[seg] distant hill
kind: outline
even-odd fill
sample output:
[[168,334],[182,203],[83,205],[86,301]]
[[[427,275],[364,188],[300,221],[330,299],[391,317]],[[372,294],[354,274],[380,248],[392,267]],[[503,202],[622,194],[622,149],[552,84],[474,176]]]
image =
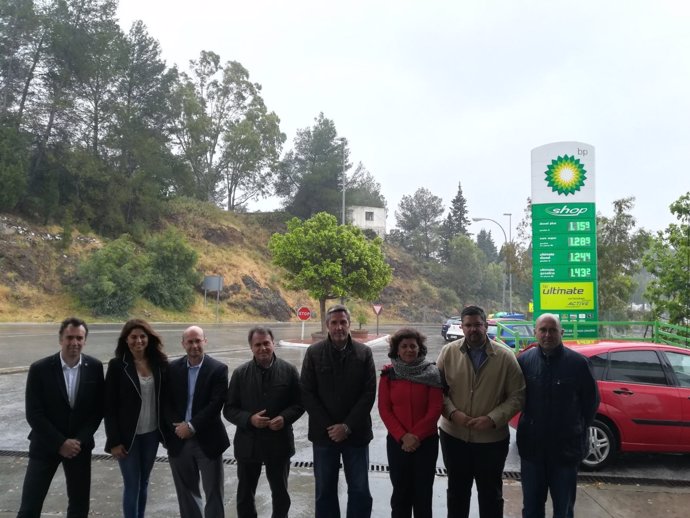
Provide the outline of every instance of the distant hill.
[[[285,230],[289,216],[283,212],[238,214],[223,211],[213,206],[190,202],[170,204],[157,229],[148,229],[153,234],[172,226],[179,230],[199,254],[198,269],[203,275],[222,275],[224,283],[219,314],[221,321],[286,321],[295,319],[294,308],[304,304],[317,308],[318,304],[305,293],[286,290],[284,280],[284,272],[273,265],[267,245],[271,234]],[[37,225],[10,214],[0,214],[0,321],[49,322],[57,321],[70,314],[77,314],[94,321],[87,308],[80,307],[69,288],[79,262],[108,241],[104,237],[74,229],[66,246],[62,227]],[[437,288],[422,274],[422,269],[405,251],[386,243],[384,249],[387,260],[393,268],[394,279],[377,300],[385,306],[380,321],[418,321],[439,322],[444,314],[440,305]],[[139,301],[130,314],[156,321],[216,321],[215,293],[206,304],[200,287],[193,307],[185,313],[163,310],[144,300]],[[354,316],[352,327],[358,327],[356,316],[362,313],[370,324],[376,320],[368,301],[352,300],[348,302]]]

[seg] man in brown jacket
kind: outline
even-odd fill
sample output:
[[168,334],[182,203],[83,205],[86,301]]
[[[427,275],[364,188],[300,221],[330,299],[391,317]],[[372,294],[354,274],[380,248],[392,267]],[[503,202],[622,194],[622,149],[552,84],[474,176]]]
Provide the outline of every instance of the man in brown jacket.
[[486,316],[482,308],[468,305],[461,313],[464,338],[445,345],[439,356],[437,364],[448,387],[444,400],[444,406],[440,426],[440,442],[445,465],[448,473],[447,505],[449,518],[465,518],[469,516],[471,493],[473,482],[477,485],[480,518],[503,518],[502,474],[508,451],[510,436],[507,422],[523,407],[526,382],[513,352],[505,346],[488,340]]

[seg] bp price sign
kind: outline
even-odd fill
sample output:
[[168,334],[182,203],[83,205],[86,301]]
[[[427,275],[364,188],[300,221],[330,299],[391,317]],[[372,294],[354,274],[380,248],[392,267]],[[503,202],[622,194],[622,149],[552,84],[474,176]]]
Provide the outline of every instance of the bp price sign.
[[532,224],[534,311],[535,318],[544,313],[558,314],[562,322],[577,323],[578,336],[596,336],[596,327],[585,324],[597,320],[596,208],[594,198],[594,147],[576,142],[560,142],[539,147],[532,151]]

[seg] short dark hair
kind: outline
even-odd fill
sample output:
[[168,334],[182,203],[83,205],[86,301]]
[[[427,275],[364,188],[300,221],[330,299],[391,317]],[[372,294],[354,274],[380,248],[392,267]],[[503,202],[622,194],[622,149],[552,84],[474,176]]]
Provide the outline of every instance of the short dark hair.
[[326,311],[326,316],[325,320],[327,325],[330,320],[330,318],[333,313],[339,312],[343,312],[346,314],[348,322],[352,321],[351,320],[351,316],[349,310],[343,305],[339,304],[331,307]]
[[266,326],[257,325],[251,328],[248,333],[248,342],[251,346],[252,339],[254,334],[258,334],[269,335],[274,342],[274,336],[272,330]]
[[78,327],[83,326],[85,330],[85,337],[88,337],[88,331],[89,333],[88,327],[84,320],[80,319],[76,317],[72,316],[67,318],[62,321],[59,330],[59,334],[60,338],[61,338],[65,329],[69,326]]
[[403,327],[394,333],[389,340],[389,345],[388,358],[398,358],[398,349],[401,342],[405,339],[414,338],[419,348],[418,357],[425,357],[427,353],[426,340],[427,337],[416,329],[409,327]]
[[480,316],[484,323],[486,323],[487,319],[485,311],[481,307],[472,305],[470,306],[466,306],[461,312],[461,321],[466,316]]
[[145,350],[145,355],[154,365],[167,363],[167,356],[163,351],[163,344],[162,339],[159,334],[155,332],[149,323],[141,319],[134,318],[127,321],[124,325],[119,335],[115,351],[115,357],[122,359],[131,358],[131,353],[127,344],[127,338],[132,331],[136,329],[141,329],[148,336],[148,344]]

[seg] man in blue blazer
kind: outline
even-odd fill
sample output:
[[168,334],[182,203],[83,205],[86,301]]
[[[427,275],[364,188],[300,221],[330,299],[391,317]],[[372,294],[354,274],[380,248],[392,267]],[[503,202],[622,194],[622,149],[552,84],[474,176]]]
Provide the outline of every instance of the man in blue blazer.
[[[230,444],[226,430],[220,416],[228,388],[228,369],[226,365],[203,353],[207,341],[203,331],[199,326],[192,326],[183,331],[182,344],[186,352],[185,356],[170,363],[168,371],[169,390],[166,399],[164,424],[170,464],[177,494],[181,518],[224,518],[223,490],[224,476],[223,472],[222,455]],[[203,508],[199,485],[200,477],[207,502]]]
[[25,476],[18,518],[40,518],[44,501],[58,466],[62,464],[66,481],[68,501],[67,518],[86,518],[89,512],[91,477],[91,453],[94,447],[94,434],[102,420],[104,399],[104,379],[102,362],[94,358],[81,353],[88,336],[88,327],[84,321],[73,316],[62,321],[59,331],[60,352],[38,361],[30,366],[26,386],[26,418],[31,428],[28,466]]

